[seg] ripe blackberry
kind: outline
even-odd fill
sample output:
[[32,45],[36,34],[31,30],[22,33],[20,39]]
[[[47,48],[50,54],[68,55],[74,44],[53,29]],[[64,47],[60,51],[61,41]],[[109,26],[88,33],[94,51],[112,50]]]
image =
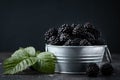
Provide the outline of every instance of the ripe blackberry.
[[112,75],[112,74],[114,70],[111,64],[109,63],[107,63],[103,65],[102,66],[100,70],[103,75],[108,76]]
[[94,34],[95,39],[98,39],[101,35],[101,34],[97,29],[93,28],[86,28],[86,31],[92,34],[93,36]]
[[79,25],[81,24],[78,25],[74,28],[72,34],[74,35],[72,36],[79,37],[80,37],[82,33],[83,34],[85,32],[85,28],[84,30],[83,25]]
[[100,38],[99,39],[95,39],[91,40],[90,41],[92,45],[105,45],[106,43],[104,39]]
[[65,33],[71,34],[72,30],[70,26],[67,24],[63,24],[62,26],[58,28],[58,33],[60,33],[58,34]]
[[81,36],[80,36],[82,39],[93,40],[95,39],[94,35],[92,35],[92,34],[88,32],[81,33]]
[[48,39],[50,40],[47,40],[47,43],[53,45],[60,45],[60,41],[58,37],[57,36],[53,36]]
[[56,36],[57,34],[57,29],[55,28],[51,28],[44,34],[45,36],[45,40],[47,40],[52,36]]
[[64,44],[66,46],[71,46],[71,44],[72,40],[71,39],[67,40]]
[[91,63],[87,66],[86,71],[87,76],[91,77],[95,77],[98,76],[99,72],[99,68],[97,64],[95,63]]
[[97,43],[97,45],[105,45],[106,43],[106,41],[104,39],[100,38],[98,38]]
[[84,24],[84,29],[85,27],[86,31],[92,33],[97,40],[99,38],[101,34],[100,33],[91,23],[88,22]]
[[68,41],[66,40],[70,39],[70,35],[67,34],[67,33],[64,33],[60,34],[60,41],[63,42]]
[[79,46],[80,38],[74,38],[76,39],[71,40],[73,39],[69,39],[68,41],[66,41],[64,45],[67,46]]
[[80,46],[90,46],[91,44],[88,40],[84,39],[80,41]]
[[85,28],[95,28],[90,22],[86,22],[84,25]]

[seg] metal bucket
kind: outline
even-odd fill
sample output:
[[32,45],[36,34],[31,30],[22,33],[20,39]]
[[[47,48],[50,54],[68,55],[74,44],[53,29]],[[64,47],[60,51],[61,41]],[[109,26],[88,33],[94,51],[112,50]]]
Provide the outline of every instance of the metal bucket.
[[54,55],[55,55],[57,59],[55,72],[61,73],[76,74],[84,74],[86,70],[86,65],[88,65],[88,63],[96,63],[98,64],[102,62],[103,58],[107,45],[95,46],[60,46],[50,45],[46,45],[46,51],[54,53]]

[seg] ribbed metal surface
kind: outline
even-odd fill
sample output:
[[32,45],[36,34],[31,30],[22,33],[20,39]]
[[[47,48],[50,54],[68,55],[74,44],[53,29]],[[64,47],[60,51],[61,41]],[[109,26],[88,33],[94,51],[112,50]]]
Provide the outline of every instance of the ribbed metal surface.
[[57,59],[56,66],[56,67],[55,71],[61,73],[77,74],[85,73],[86,67],[87,64],[90,63],[98,63],[102,62],[103,57],[105,50],[105,49],[107,46],[108,45],[96,46],[58,46],[50,45],[46,45],[46,51],[54,53]]

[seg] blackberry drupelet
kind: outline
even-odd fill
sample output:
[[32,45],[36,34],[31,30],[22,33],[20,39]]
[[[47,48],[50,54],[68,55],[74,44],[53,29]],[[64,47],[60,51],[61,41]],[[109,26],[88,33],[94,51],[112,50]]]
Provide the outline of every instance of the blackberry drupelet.
[[70,33],[72,33],[72,31],[71,27],[67,24],[63,24],[62,26],[58,28],[58,32],[59,34],[64,33],[72,34]]
[[86,39],[84,39],[80,41],[80,46],[90,46],[92,44]]
[[92,77],[97,77],[99,73],[99,66],[95,63],[90,63],[87,67],[86,72],[87,76]]
[[55,28],[51,28],[44,34],[45,36],[45,40],[47,40],[52,36],[56,36],[57,34],[57,29]]
[[66,41],[64,45],[67,46],[79,46],[79,43],[81,39],[79,38],[74,38],[76,39],[71,40],[73,39],[68,39],[70,40]]
[[101,72],[104,76],[108,76],[112,75],[113,71],[114,71],[113,66],[109,63],[106,63],[103,65],[102,66],[100,70]]
[[47,40],[47,43],[53,45],[60,45],[60,41],[58,37],[57,36],[53,36],[48,39],[50,40]]

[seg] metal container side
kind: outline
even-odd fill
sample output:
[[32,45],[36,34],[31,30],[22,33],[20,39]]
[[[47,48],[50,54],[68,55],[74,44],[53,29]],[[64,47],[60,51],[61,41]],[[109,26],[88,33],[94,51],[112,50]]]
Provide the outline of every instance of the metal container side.
[[46,45],[46,51],[54,53],[54,55],[55,55],[57,59],[55,72],[61,73],[74,74],[78,74],[85,73],[86,69],[86,65],[88,65],[88,63],[101,63],[102,61],[105,50],[105,47],[107,47],[107,45],[95,46],[60,46],[50,45]]

